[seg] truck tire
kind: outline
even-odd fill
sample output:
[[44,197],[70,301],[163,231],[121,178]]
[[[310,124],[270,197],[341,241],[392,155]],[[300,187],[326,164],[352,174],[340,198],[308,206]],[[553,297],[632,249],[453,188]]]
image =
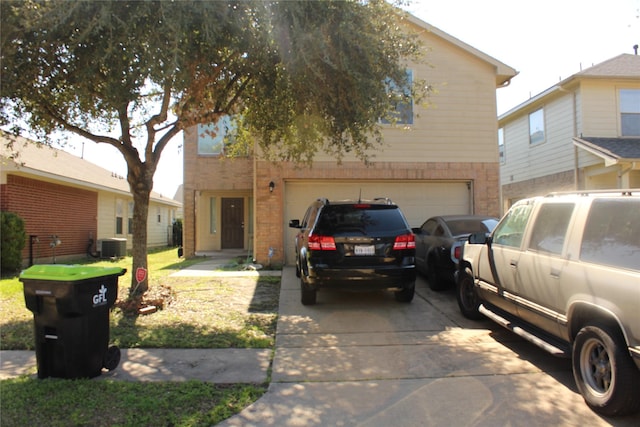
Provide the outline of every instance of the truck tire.
[[477,295],[473,282],[473,278],[469,269],[465,269],[464,273],[461,273],[456,281],[456,296],[459,308],[464,317],[473,320],[479,320],[485,318],[479,311],[480,301]]
[[625,415],[637,412],[640,408],[640,390],[638,386],[640,382],[640,372],[632,360],[622,335],[617,328],[603,324],[587,325],[579,331],[573,343],[572,358],[573,372],[576,384],[587,405],[597,412],[604,415]]

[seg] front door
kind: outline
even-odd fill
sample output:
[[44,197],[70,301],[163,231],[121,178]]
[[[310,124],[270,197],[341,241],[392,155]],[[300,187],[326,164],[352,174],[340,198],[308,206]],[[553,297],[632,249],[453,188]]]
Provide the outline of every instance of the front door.
[[244,246],[244,198],[222,198],[221,220],[222,224],[221,247],[223,249],[242,249]]

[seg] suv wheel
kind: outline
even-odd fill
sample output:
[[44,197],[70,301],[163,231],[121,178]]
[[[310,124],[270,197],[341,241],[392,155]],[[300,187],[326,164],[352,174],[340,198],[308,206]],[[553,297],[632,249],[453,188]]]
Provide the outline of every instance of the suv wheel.
[[408,303],[412,301],[414,297],[415,293],[415,282],[410,285],[410,286],[406,287],[401,290],[394,293],[396,301],[401,302]]
[[479,320],[484,317],[478,310],[480,303],[474,287],[473,279],[468,268],[465,272],[460,274],[460,276],[456,282],[456,296],[459,308],[461,312],[466,318],[474,320]]
[[304,305],[312,305],[316,304],[316,299],[317,291],[311,288],[306,284],[302,278],[300,279],[301,297],[301,303]]
[[640,409],[640,393],[636,387],[640,381],[640,372],[631,359],[622,336],[617,329],[604,325],[589,325],[580,330],[574,341],[572,359],[575,382],[587,405],[595,411],[605,415],[621,415],[633,413]]

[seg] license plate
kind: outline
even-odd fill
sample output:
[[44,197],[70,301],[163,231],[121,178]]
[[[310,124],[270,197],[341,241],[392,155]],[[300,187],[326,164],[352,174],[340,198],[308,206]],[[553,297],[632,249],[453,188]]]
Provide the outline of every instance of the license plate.
[[354,251],[355,255],[363,255],[361,256],[375,255],[375,246],[373,245],[357,245],[354,247]]

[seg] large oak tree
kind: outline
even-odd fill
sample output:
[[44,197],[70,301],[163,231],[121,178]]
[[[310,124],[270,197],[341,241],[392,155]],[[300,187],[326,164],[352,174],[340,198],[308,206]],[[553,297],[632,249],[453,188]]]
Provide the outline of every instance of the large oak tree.
[[[340,157],[349,151],[366,161],[368,151],[381,141],[380,118],[394,119],[393,108],[407,96],[418,101],[426,92],[414,82],[408,93],[404,60],[418,58],[421,49],[415,37],[407,33],[401,10],[384,0],[340,1],[131,1],[1,0],[1,73],[0,125],[15,132],[27,130],[48,142],[47,136],[62,131],[117,148],[126,160],[128,181],[134,201],[133,222],[133,270],[147,267],[147,225],[149,198],[157,165],[167,143],[184,129],[197,124],[215,123],[223,115],[238,118],[237,139],[265,155],[292,161],[310,161],[319,149]],[[133,277],[131,291],[139,295],[148,289],[148,277],[139,285]]]

